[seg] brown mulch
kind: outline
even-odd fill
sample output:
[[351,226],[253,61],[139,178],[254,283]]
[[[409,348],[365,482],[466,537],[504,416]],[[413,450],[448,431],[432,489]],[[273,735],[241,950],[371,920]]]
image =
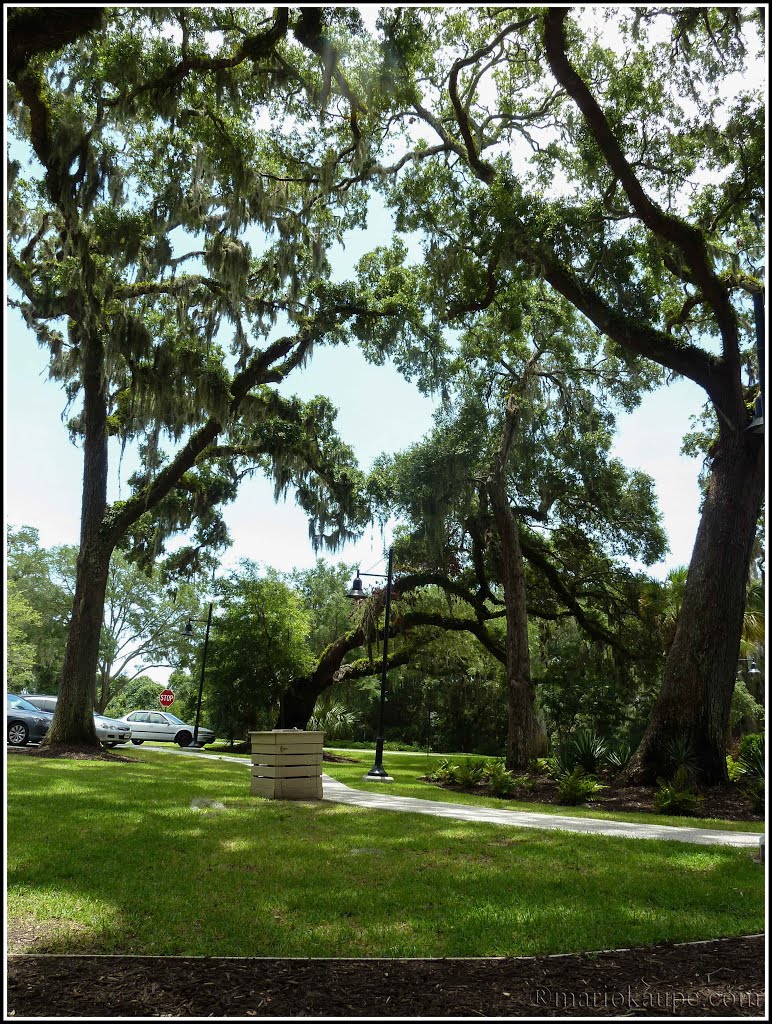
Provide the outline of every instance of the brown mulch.
[[351,764],[361,763],[360,759],[348,757],[342,755],[332,754],[325,751],[323,753],[323,762],[338,763],[353,763]]
[[[755,811],[751,802],[737,786],[731,785],[726,787],[698,787],[697,791],[702,798],[695,811],[695,817],[740,821],[757,822],[764,821],[764,815]],[[601,776],[600,780],[606,788],[602,789],[585,805],[600,810],[646,813],[656,813],[654,798],[658,790],[656,786],[631,786],[625,787],[614,785],[613,780]],[[520,802],[547,803],[559,804],[557,785],[555,781],[542,775],[527,775],[528,783],[517,787],[510,798],[500,798],[505,805],[508,799]],[[436,782],[424,776],[421,780],[451,791],[483,795],[490,795],[487,785],[480,785],[470,788],[451,783]]]
[[764,936],[752,936],[681,945],[670,944],[622,951],[533,958],[405,960],[354,960],[22,955],[8,957],[8,1014],[26,1017],[295,1017],[415,1017],[724,1016],[764,1017]]
[[24,747],[5,747],[8,753],[44,758],[109,761],[137,763],[140,759],[116,754],[106,749],[87,746],[64,744],[54,744],[50,746]]

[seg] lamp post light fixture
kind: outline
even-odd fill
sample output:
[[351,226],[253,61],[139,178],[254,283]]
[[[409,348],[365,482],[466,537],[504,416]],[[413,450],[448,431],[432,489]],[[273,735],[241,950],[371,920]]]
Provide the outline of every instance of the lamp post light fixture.
[[753,659],[745,657],[738,658],[738,662],[747,666],[742,671],[747,677],[756,679],[762,675],[762,673]]
[[[386,685],[389,627],[392,584],[393,548],[389,548],[386,595],[384,637],[381,680],[378,733],[376,740],[375,761],[373,767],[363,778],[370,781],[393,782],[393,777],[389,776],[383,766],[383,747],[385,691]],[[357,574],[347,595],[352,600],[359,601],[368,597],[364,592],[361,576],[372,576],[384,579],[383,574],[361,573],[357,569]]]
[[195,722],[193,740],[193,746],[198,747],[198,735],[203,688],[204,684],[206,661],[213,607],[213,603],[210,601],[208,612],[207,620],[189,618],[184,631],[185,636],[191,637],[194,635],[193,624],[194,621],[203,623],[206,620],[206,627],[200,681],[197,701]]

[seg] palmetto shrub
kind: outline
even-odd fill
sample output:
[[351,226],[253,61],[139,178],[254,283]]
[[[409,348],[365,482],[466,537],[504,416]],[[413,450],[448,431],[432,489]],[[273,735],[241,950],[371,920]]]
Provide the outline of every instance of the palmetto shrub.
[[627,741],[623,740],[608,748],[606,752],[605,759],[607,764],[616,771],[620,771],[628,762],[632,754],[631,746]]
[[308,730],[324,731],[327,739],[343,738],[347,738],[355,734],[360,722],[360,717],[356,712],[349,709],[342,702],[334,702],[326,704],[319,702],[312,717],[309,721]]
[[665,753],[674,777],[682,768],[688,781],[692,782],[696,779],[698,764],[694,745],[690,738],[682,735],[670,738],[665,745]]
[[761,779],[765,779],[765,742],[763,734],[749,734],[741,740],[738,752],[738,762],[743,775],[750,776]]
[[605,740],[592,730],[581,730],[574,735],[571,743],[574,753],[576,765],[583,768],[586,773],[596,773],[606,758],[607,746]]
[[579,767],[577,763],[575,750],[572,744],[569,743],[556,748],[546,760],[547,764],[547,772],[552,778],[556,780],[571,773],[575,768]]

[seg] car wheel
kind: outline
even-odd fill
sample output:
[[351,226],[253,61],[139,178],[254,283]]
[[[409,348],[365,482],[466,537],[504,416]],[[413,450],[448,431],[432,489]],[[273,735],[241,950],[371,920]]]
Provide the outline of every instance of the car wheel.
[[135,745],[141,745],[144,741],[145,740],[139,739],[132,739],[131,742]]
[[176,738],[176,741],[180,747],[184,748],[190,745],[192,741],[193,737],[189,732],[185,731],[178,734]]
[[7,740],[9,744],[15,746],[26,745],[29,738],[29,731],[26,725],[20,722],[15,722],[8,726],[7,735]]

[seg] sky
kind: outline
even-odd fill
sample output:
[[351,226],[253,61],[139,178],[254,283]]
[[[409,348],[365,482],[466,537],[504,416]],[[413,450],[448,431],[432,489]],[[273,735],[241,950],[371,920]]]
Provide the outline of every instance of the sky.
[[[4,511],[6,524],[36,526],[43,546],[78,543],[82,467],[80,450],[70,443],[62,418],[66,398],[57,383],[47,380],[47,358],[15,310],[6,311],[4,395]],[[337,424],[342,438],[354,448],[362,468],[367,469],[378,454],[395,452],[421,439],[430,426],[434,404],[389,366],[369,366],[355,348],[317,348],[308,366],[291,377],[296,391],[303,398],[325,393],[339,409]],[[646,570],[660,579],[673,567],[689,563],[699,517],[698,461],[679,455],[681,441],[704,402],[704,393],[690,381],[680,380],[645,397],[636,413],[620,416],[614,452],[628,467],[642,469],[653,477],[671,550],[663,562]],[[275,504],[271,482],[261,479],[245,482],[237,500],[225,510],[225,518],[234,542],[220,563],[226,569],[243,557],[285,571],[312,566],[316,558],[309,540],[306,520],[290,493],[287,500]],[[349,235],[344,249],[333,256],[337,275],[346,277],[361,254],[388,239],[391,229],[388,215],[375,205],[368,230]],[[360,565],[363,571],[378,566],[391,535],[391,524],[383,535],[375,525],[357,542],[323,558]],[[116,446],[112,449],[110,500],[126,496],[125,480],[133,469],[128,459],[119,470]]]

